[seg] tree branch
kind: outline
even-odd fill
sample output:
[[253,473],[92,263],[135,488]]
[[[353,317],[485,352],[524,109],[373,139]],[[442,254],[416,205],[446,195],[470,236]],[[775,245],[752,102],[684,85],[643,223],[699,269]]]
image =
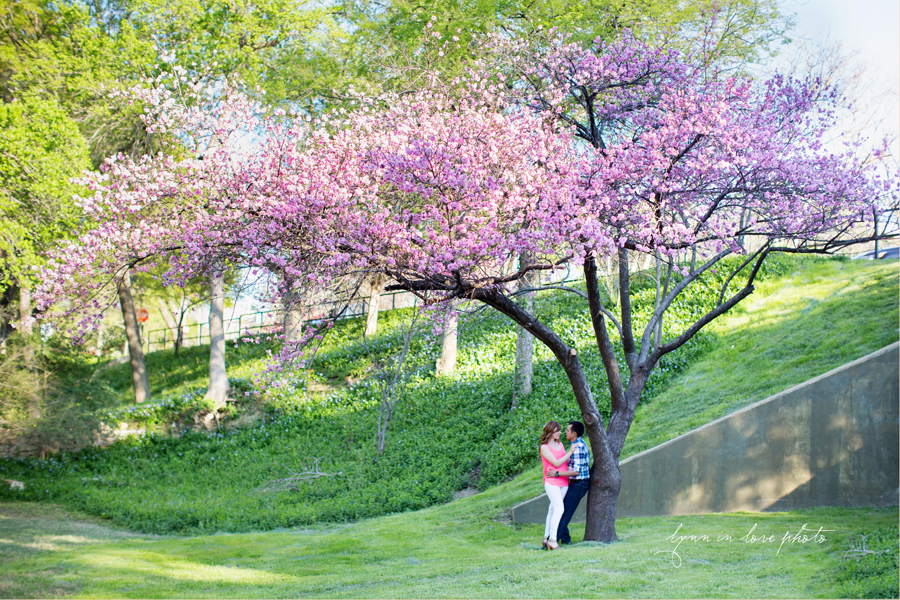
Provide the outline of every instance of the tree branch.
[[670,293],[664,297],[654,311],[649,320],[642,335],[641,342],[641,353],[640,362],[644,362],[648,358],[650,351],[649,339],[652,334],[653,329],[661,317],[677,296],[703,273],[717,263],[731,252],[730,248],[729,250],[724,250],[710,259],[696,271],[690,273],[684,277],[675,285]]
[[327,473],[320,470],[319,463],[322,457],[315,457],[312,467],[304,466],[302,471],[296,472],[284,465],[275,464],[286,469],[292,474],[288,477],[275,479],[257,488],[253,493],[274,493],[291,490],[297,490],[299,483],[304,483],[311,484],[316,480],[323,477],[334,477],[342,475],[342,472],[332,473]]
[[605,311],[600,300],[600,292],[597,277],[597,271],[595,259],[591,256],[585,260],[584,269],[590,309],[590,314],[596,341],[606,371],[611,397],[611,410],[613,414],[618,413],[625,405],[624,391],[621,374],[605,324],[603,316]]
[[655,365],[662,356],[677,349],[689,340],[707,324],[733,307],[753,292],[755,288],[753,283],[763,262],[770,252],[766,250],[760,254],[744,288],[743,288],[723,304],[719,304],[705,315],[673,341],[660,347],[649,358],[649,364]]
[[630,302],[630,279],[628,263],[628,255],[627,250],[623,248],[618,248],[619,275],[620,313],[622,318],[620,331],[621,335],[623,349],[625,353],[626,361],[629,370],[633,371],[636,357],[636,352],[634,340],[632,318],[632,310]]

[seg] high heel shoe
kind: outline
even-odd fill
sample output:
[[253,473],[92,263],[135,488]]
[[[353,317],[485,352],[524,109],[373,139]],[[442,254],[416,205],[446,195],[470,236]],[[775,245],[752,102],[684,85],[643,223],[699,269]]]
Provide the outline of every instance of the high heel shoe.
[[546,546],[548,550],[557,550],[559,547],[558,543],[554,541],[550,540],[549,539]]
[[542,549],[547,551],[549,538],[548,537],[544,537],[542,541]]

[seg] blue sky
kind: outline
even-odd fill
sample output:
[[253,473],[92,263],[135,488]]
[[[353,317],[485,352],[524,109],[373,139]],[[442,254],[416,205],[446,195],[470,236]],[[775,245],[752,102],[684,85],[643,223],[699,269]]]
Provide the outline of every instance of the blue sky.
[[[840,42],[845,51],[858,51],[860,61],[864,63],[866,77],[873,89],[883,89],[892,91],[894,95],[889,104],[883,104],[878,108],[889,116],[883,123],[881,135],[897,135],[900,131],[900,53],[900,0],[781,0],[786,12],[795,13],[797,17],[797,26],[793,38],[798,42],[806,41],[815,42],[827,40]],[[896,156],[898,147],[896,141],[893,146]]]

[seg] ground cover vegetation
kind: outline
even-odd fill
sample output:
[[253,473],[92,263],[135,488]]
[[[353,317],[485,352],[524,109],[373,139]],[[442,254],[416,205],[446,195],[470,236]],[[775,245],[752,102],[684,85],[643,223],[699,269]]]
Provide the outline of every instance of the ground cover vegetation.
[[[170,369],[170,375],[154,381],[162,401],[138,407],[127,403],[102,407],[106,422],[128,421],[132,426],[149,426],[150,433],[118,443],[105,450],[92,448],[39,460],[31,458],[0,460],[0,476],[25,482],[25,490],[1,489],[3,500],[51,501],[92,514],[137,531],[157,534],[249,531],[347,521],[441,504],[466,487],[487,489],[534,465],[537,432],[546,420],[577,418],[578,411],[565,380],[546,349],[536,350],[534,391],[511,411],[515,335],[496,314],[481,312],[462,321],[458,370],[453,377],[434,377],[435,341],[422,337],[411,348],[422,368],[413,376],[395,417],[383,456],[375,453],[375,428],[380,394],[371,354],[396,352],[410,310],[383,312],[378,338],[361,341],[362,319],[345,321],[332,332],[304,377],[275,393],[235,397],[234,420],[256,413],[248,427],[206,432],[189,417],[204,395],[205,363],[201,349],[185,349],[176,361],[169,351],[148,355]],[[770,263],[754,303],[732,315],[721,328],[695,339],[660,368],[645,392],[646,407],[636,419],[634,445],[627,448],[627,454],[655,445],[720,416],[897,340],[897,266],[848,261],[787,258]],[[591,376],[601,382],[604,375],[576,294],[556,291],[539,294],[536,309],[577,347]],[[272,494],[255,493],[261,486],[309,467],[317,457],[319,470],[331,475]],[[233,373],[246,372],[245,389],[252,393],[252,371],[263,366],[256,346],[239,346],[232,356],[247,352],[246,360],[233,366]],[[130,387],[127,364],[95,373],[96,384],[121,391]],[[652,285],[635,277],[635,297],[652,304]],[[196,430],[179,437],[165,434],[174,419]],[[686,318],[712,300],[699,295],[696,306],[682,305]],[[773,377],[758,376],[770,369]],[[697,381],[710,382],[708,390]]]

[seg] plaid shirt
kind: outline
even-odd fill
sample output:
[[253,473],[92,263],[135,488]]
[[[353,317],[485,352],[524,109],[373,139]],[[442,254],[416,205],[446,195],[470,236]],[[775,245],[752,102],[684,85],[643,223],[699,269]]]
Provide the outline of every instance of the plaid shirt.
[[573,443],[575,449],[570,459],[569,466],[569,470],[580,473],[573,479],[585,479],[589,478],[590,460],[590,452],[582,437],[578,437]]

